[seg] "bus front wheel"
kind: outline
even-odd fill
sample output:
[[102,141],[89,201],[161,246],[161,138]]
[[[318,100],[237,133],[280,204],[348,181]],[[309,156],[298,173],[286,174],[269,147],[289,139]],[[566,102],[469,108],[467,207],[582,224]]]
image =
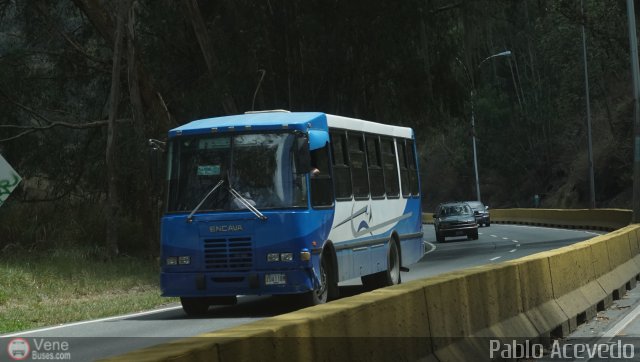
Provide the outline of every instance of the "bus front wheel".
[[209,302],[207,298],[199,297],[181,297],[180,299],[184,312],[189,316],[196,317],[205,315],[209,308]]
[[371,290],[401,283],[400,268],[400,252],[397,244],[393,239],[388,243],[390,243],[387,255],[387,270],[373,274],[360,277],[366,290]]
[[337,299],[338,290],[337,283],[336,270],[332,261],[330,250],[324,250],[321,256],[320,263],[320,267],[318,275],[320,285],[315,289],[304,294],[304,304],[312,306],[322,304],[334,299]]

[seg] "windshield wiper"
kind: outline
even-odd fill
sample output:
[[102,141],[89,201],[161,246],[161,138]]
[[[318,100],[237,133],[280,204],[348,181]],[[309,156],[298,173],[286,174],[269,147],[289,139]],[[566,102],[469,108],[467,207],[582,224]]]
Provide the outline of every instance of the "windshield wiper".
[[240,201],[240,203],[248,209],[257,217],[262,220],[267,220],[267,216],[263,214],[245,198],[243,196],[230,186],[229,185],[228,189],[231,194]]
[[200,202],[191,212],[188,216],[186,220],[189,223],[191,223],[193,219],[193,215],[198,211],[203,204],[209,197],[212,193],[213,193],[224,183],[224,179],[222,179],[208,192]]

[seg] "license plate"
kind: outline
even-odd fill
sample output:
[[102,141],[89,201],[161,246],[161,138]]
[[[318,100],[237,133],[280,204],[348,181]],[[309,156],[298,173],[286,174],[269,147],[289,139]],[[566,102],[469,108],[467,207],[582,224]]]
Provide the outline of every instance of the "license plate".
[[286,275],[281,273],[277,273],[279,274],[266,274],[265,277],[265,285],[281,285],[286,284]]

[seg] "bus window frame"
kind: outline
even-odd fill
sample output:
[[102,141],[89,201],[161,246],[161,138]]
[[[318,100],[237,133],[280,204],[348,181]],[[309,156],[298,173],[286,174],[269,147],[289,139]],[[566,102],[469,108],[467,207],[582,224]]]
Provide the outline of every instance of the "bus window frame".
[[[330,142],[330,156],[334,193],[334,199],[336,202],[345,201],[353,201],[353,189],[350,162],[348,148],[348,144],[347,133],[345,129],[329,128]],[[349,196],[338,196],[337,189],[339,178],[336,173],[336,169],[346,169],[348,172],[349,192]],[[336,162],[334,151],[334,142],[335,136],[339,136],[341,143],[342,154],[344,163],[338,164]]]
[[[385,181],[385,194],[387,199],[397,199],[401,198],[400,181],[400,176],[398,166],[398,155],[396,147],[395,137],[389,136],[380,136],[380,150],[383,173]],[[392,143],[394,154],[394,164],[395,176],[397,183],[397,195],[389,195],[388,191],[387,182],[387,171],[385,168],[385,159],[382,142],[389,141]]]
[[[409,162],[407,154],[407,140],[403,138],[396,138],[397,155],[398,163],[399,167],[398,168],[400,179],[400,193],[403,198],[407,199],[412,197],[412,190],[410,176],[411,171],[409,166]],[[403,171],[405,174],[405,181],[403,184]],[[400,153],[402,153],[402,157],[400,157]]]
[[[327,157],[328,167],[327,173],[321,173],[315,176],[309,173],[309,184],[308,188],[309,192],[309,205],[311,209],[317,210],[321,210],[332,209],[335,205],[336,201],[335,196],[335,187],[333,177],[333,167],[331,155],[331,150],[330,141],[327,141],[325,145],[320,148],[310,151],[311,152],[324,152],[326,157]],[[313,191],[313,187],[312,182],[313,179],[320,180],[329,180],[331,192],[331,203],[326,205],[314,205],[312,195]]]
[[[367,152],[367,171],[369,180],[370,188],[370,200],[381,200],[386,199],[386,182],[384,176],[384,168],[382,164],[382,157],[380,141],[380,137],[378,134],[368,133],[364,132],[365,142],[365,148]],[[380,169],[382,174],[382,183],[383,193],[380,195],[373,195],[372,189],[371,174],[369,171],[371,168],[369,161],[368,146],[367,139],[374,139],[374,144],[376,156],[380,164],[373,166]]]
[[[364,137],[364,132],[349,130],[347,132],[347,149],[350,163],[351,175],[352,195],[354,200],[367,200],[371,199],[371,189],[370,185],[368,161],[367,158],[366,141]],[[355,182],[354,177],[354,170],[351,158],[350,140],[352,136],[359,138],[360,143],[358,145],[359,152],[361,152],[363,157],[363,168],[365,175],[366,185],[367,191],[366,195],[357,196],[354,191],[354,186]],[[361,145],[364,149],[360,149]]]
[[[410,150],[412,156],[412,160],[407,160],[411,162],[408,164],[409,168],[410,176],[411,198],[421,198],[421,192],[419,172],[419,161],[416,147],[417,146],[414,138],[409,139],[404,139],[407,145],[406,150]],[[415,178],[415,185],[411,181],[411,173],[413,173]],[[413,193],[413,187],[415,186],[417,193]]]

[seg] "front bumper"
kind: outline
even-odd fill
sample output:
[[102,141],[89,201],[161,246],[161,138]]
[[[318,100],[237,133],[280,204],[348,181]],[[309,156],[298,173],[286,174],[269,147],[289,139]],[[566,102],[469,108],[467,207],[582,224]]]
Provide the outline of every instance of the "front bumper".
[[439,231],[440,235],[445,236],[462,236],[472,234],[473,232],[477,232],[478,228],[477,223],[476,225],[470,226],[456,227],[446,228],[440,228]]
[[[309,268],[287,270],[275,270],[253,271],[240,273],[236,272],[161,272],[160,280],[162,296],[169,297],[193,297],[216,296],[257,295],[294,294],[313,290],[313,270]],[[265,285],[265,275],[274,273],[286,274],[286,284],[278,285]]]

